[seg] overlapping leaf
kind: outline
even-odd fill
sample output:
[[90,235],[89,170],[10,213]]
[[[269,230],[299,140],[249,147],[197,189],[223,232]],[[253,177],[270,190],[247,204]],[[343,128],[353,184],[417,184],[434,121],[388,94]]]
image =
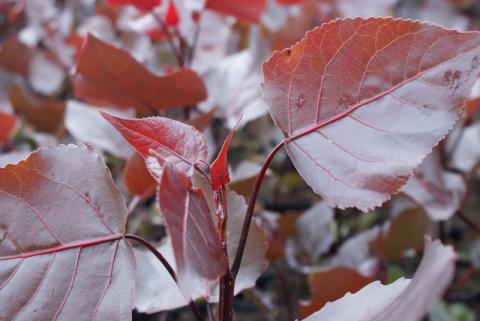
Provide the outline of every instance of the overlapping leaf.
[[[208,283],[214,283],[225,271],[227,260],[221,248],[220,239],[215,227],[208,205],[202,190],[193,187],[191,178],[179,170],[170,163],[166,163],[159,187],[157,196],[160,210],[165,220],[168,233],[171,238],[177,267],[178,283],[183,292],[191,297],[204,296],[208,294]],[[204,293],[195,292],[199,290]]]
[[121,196],[100,156],[89,147],[70,145],[37,150],[24,161],[0,169],[0,303],[0,319],[5,320],[131,320],[135,264],[131,247],[123,238],[126,215],[126,208]]
[[9,138],[11,138],[13,132],[16,126],[17,120],[15,116],[1,112],[0,113],[0,144],[2,144],[6,142]]
[[141,119],[123,119],[104,113],[103,115],[147,161],[148,168],[153,176],[159,179],[163,170],[163,164],[158,161],[157,157],[152,157],[150,150],[154,151],[166,162],[170,162],[180,170],[184,171],[190,174],[193,172],[193,166],[202,162],[206,162],[208,153],[204,135],[193,127],[177,121],[166,118],[158,117],[153,117]]
[[440,242],[427,239],[425,251],[421,264],[412,280],[400,279],[390,285],[383,285],[379,282],[375,282],[368,285],[355,294],[347,294],[341,299],[327,304],[324,308],[304,320],[306,321],[354,321],[417,321],[421,319],[446,289],[453,277],[455,265],[454,263],[455,255],[451,247],[444,246]]
[[76,96],[93,104],[123,108],[134,108],[141,111],[150,112],[162,109],[194,105],[206,98],[206,90],[200,77],[193,71],[186,69],[181,69],[169,75],[161,77],[153,74],[126,52],[89,35],[86,40],[79,54],[79,60],[75,68],[74,87]]
[[287,151],[297,169],[310,186],[332,206],[357,208],[367,210],[380,205],[405,184],[413,170],[452,127],[476,78],[480,64],[480,34],[475,32],[463,33],[413,21],[389,18],[358,18],[332,21],[308,33],[305,39],[290,48],[274,54],[264,65],[263,91],[275,123],[285,134]]

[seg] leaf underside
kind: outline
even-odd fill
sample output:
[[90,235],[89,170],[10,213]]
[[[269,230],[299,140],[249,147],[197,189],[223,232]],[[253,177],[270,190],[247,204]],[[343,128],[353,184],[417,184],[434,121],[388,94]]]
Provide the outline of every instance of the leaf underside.
[[20,163],[0,168],[0,320],[124,320],[131,321],[135,263],[131,247],[123,238],[126,215],[125,205],[101,157],[93,151],[91,147],[68,145],[39,150]]
[[357,18],[332,21],[308,33],[304,39],[290,48],[276,53],[263,65],[264,75],[263,93],[275,123],[285,134],[286,150],[295,166],[306,182],[332,206],[343,208],[354,207],[366,211],[380,205],[405,184],[413,170],[453,126],[476,78],[480,61],[480,34],[476,32],[463,33],[420,22],[389,18]]

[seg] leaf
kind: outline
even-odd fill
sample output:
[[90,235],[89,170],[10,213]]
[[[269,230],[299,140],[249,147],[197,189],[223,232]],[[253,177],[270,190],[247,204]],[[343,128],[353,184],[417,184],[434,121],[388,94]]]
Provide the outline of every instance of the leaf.
[[106,108],[102,108],[93,106],[69,99],[66,104],[65,126],[75,140],[85,143],[91,144],[101,150],[106,151],[119,158],[128,158],[133,154],[133,150],[121,134],[117,131],[101,116],[100,111],[106,112],[120,116],[132,116],[133,112],[115,110]]
[[435,151],[427,157],[415,172],[406,185],[402,188],[402,192],[423,208],[431,219],[435,221],[448,220],[458,210],[459,210],[466,195],[466,185],[462,175],[446,171],[441,166],[439,153]]
[[[398,216],[392,219],[389,227],[383,240],[379,241],[382,243],[383,250],[383,254],[387,260],[393,260],[401,256],[408,249],[420,250],[423,245],[424,237],[431,225],[427,215],[420,208],[414,208],[412,209],[408,209],[404,211]],[[404,236],[408,234],[408,238]]]
[[145,162],[142,156],[138,153],[134,153],[128,160],[124,168],[124,181],[127,188],[130,194],[146,197],[152,196],[155,192],[156,188],[156,182],[151,175],[146,167]]
[[287,240],[286,249],[288,263],[293,267],[304,273],[308,273],[317,262],[320,256],[329,250],[335,239],[332,227],[332,223],[334,216],[334,210],[322,201],[315,204],[301,215],[294,224],[294,235]]
[[0,302],[0,320],[131,320],[135,263],[131,247],[124,237],[126,218],[126,207],[119,190],[115,185],[102,159],[91,147],[70,145],[41,149],[34,152],[24,161],[0,169]]
[[[172,240],[177,269],[178,283],[183,292],[192,297],[208,294],[207,285],[216,281],[224,272],[228,261],[221,248],[220,239],[213,222],[211,213],[203,193],[200,189],[192,187],[192,182],[189,176],[175,167],[172,163],[166,163],[159,187],[157,195],[160,210],[165,220],[168,234]],[[204,293],[195,292],[199,290]]]
[[[257,280],[268,267],[268,261],[266,258],[266,254],[268,247],[265,232],[255,220],[252,220],[249,231],[241,266],[236,278],[234,293],[235,295],[248,288],[254,287]],[[242,231],[244,218],[247,209],[247,205],[244,197],[239,195],[234,192],[226,189],[227,207],[227,221],[226,232],[227,250],[230,264],[233,264],[234,259]],[[212,216],[215,214],[216,208],[214,202],[214,193],[211,185],[204,176],[197,175],[193,175],[193,184],[202,190],[205,196]],[[219,285],[217,284],[213,289],[208,298],[208,302],[218,302],[218,293]]]
[[266,39],[261,39],[256,35],[258,43],[250,48],[229,56],[219,62],[207,70],[203,75],[209,94],[208,100],[201,104],[202,108],[207,110],[218,106],[217,116],[224,118],[226,121],[226,126],[231,129],[237,124],[240,117],[242,117],[239,127],[242,128],[245,124],[262,116],[267,113],[267,106],[261,97],[261,92],[259,86],[261,83],[261,75],[259,69],[261,61],[268,56],[267,49],[260,43]]
[[214,191],[218,190],[222,185],[226,185],[230,183],[230,179],[228,165],[228,155],[227,155],[230,143],[234,133],[236,126],[229,133],[225,139],[220,151],[215,160],[211,163],[210,168],[210,174],[212,183],[212,187]]
[[152,117],[140,119],[123,119],[106,113],[102,113],[103,117],[108,120],[145,159],[150,173],[159,181],[163,170],[163,163],[158,161],[156,157],[149,152],[152,150],[159,155],[166,163],[170,162],[180,170],[189,174],[193,174],[193,167],[197,164],[207,161],[208,153],[207,147],[204,135],[193,127],[177,121],[168,118],[158,117]]
[[[149,251],[139,248],[134,248],[134,251],[137,263],[136,279],[135,302],[135,307],[138,312],[150,314],[179,308],[187,305],[189,303],[182,294],[177,285],[165,268],[159,263],[157,258]],[[172,268],[176,270],[175,258],[171,240],[167,235],[162,241],[157,249],[169,263]]]
[[24,117],[27,122],[34,126],[37,130],[57,134],[63,130],[63,122],[65,110],[65,106],[63,102],[57,99],[45,98],[36,95],[30,92],[18,85],[16,85],[11,89],[9,94],[10,100],[16,112]]
[[35,53],[33,49],[21,42],[16,36],[11,36],[2,43],[0,50],[0,67],[5,69],[10,72],[19,74],[25,77],[27,76],[29,71],[29,67]]
[[355,293],[368,284],[374,281],[374,278],[363,276],[354,270],[343,267],[337,267],[332,269],[316,272],[311,275],[309,279],[309,286],[311,290],[311,300],[307,303],[300,303],[299,308],[299,316],[303,319],[320,309],[329,302],[339,299],[349,292],[351,293]]
[[79,98],[83,99],[92,104],[122,108],[133,108],[145,112],[153,112],[159,110],[197,104],[206,98],[206,90],[202,80],[194,71],[187,69],[181,69],[169,75],[163,76],[154,75],[125,51],[104,42],[89,34],[79,54],[79,59],[75,69],[74,84],[75,95]]
[[480,36],[477,32],[462,33],[419,22],[389,18],[355,19],[334,20],[306,34],[306,38],[289,49],[275,53],[263,66],[265,79],[263,92],[276,125],[284,132],[286,150],[295,166],[307,183],[333,207],[356,207],[364,211],[379,206],[406,183],[413,170],[440,140],[444,138],[456,120],[475,80],[480,64]]
[[137,9],[145,11],[150,11],[154,9],[157,6],[161,4],[162,0],[107,0],[107,3],[113,6],[127,5],[128,4],[135,6]]
[[66,72],[59,65],[48,58],[46,54],[38,52],[39,53],[35,53],[30,63],[28,79],[33,89],[37,92],[44,95],[52,95],[59,92],[66,77]]
[[471,125],[464,128],[457,146],[454,147],[451,158],[451,166],[461,171],[466,173],[470,172],[477,166],[480,161],[480,150],[478,147],[480,143],[480,123],[475,123]]
[[16,128],[17,120],[15,116],[0,111],[0,145],[6,143],[11,137]]
[[433,241],[427,239],[423,258],[412,280],[402,278],[389,285],[383,285],[379,282],[373,282],[354,294],[348,294],[336,301],[327,304],[324,308],[304,320],[306,321],[353,321],[419,321],[440,297],[451,281],[454,275],[455,263],[455,253],[451,247],[442,245],[439,241]]
[[232,15],[239,19],[240,21],[250,23],[258,23],[264,10],[266,6],[266,0],[245,0],[241,1],[219,0],[206,0],[205,7],[207,9],[213,10],[227,15]]

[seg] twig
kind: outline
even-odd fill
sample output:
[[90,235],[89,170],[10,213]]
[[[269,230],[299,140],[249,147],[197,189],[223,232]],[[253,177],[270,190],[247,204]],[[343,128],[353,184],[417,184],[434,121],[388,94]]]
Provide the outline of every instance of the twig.
[[241,263],[250,226],[257,197],[266,172],[271,162],[278,151],[282,148],[285,143],[284,140],[273,149],[264,162],[260,171],[256,179],[245,217],[242,228],[242,231],[237,250],[231,270],[234,281],[238,273]]
[[480,234],[480,226],[478,225],[472,220],[468,217],[461,211],[457,211],[456,215],[468,226],[472,229],[477,233]]

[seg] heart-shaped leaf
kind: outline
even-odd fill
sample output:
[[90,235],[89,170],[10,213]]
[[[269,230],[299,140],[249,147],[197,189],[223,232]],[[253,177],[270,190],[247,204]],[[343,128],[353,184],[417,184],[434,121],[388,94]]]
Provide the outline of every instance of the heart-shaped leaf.
[[206,162],[208,155],[207,147],[204,135],[193,127],[177,121],[161,117],[154,117],[139,119],[124,119],[104,113],[102,114],[125,138],[146,160],[147,166],[151,173],[155,178],[160,179],[163,168],[163,163],[158,161],[157,157],[153,157],[149,151],[154,150],[166,163],[171,162],[180,170],[191,174],[195,165],[202,162]]
[[134,108],[141,111],[148,112],[169,108],[194,105],[206,98],[206,90],[202,80],[193,70],[181,69],[169,75],[161,77],[153,74],[131,56],[128,52],[115,47],[89,35],[79,54],[79,60],[75,68],[74,87],[76,96],[93,104],[105,106],[113,106],[121,108]]
[[334,21],[323,25],[306,34],[306,38],[289,49],[275,53],[264,65],[264,77],[263,92],[276,125],[284,132],[286,149],[295,166],[306,182],[332,206],[344,207],[356,207],[364,211],[379,206],[402,187],[411,175],[412,171],[453,126],[476,78],[480,64],[480,33],[474,32],[463,33],[420,22],[389,18],[357,18]]
[[124,239],[124,229],[126,217],[126,207],[119,190],[115,185],[101,157],[89,147],[70,145],[37,150],[24,161],[0,169],[0,303],[0,320],[121,320],[130,321],[133,302],[135,263],[131,247]]
[[355,294],[348,294],[336,301],[327,304],[324,308],[304,320],[307,321],[382,321],[420,321],[424,315],[441,296],[453,278],[455,265],[455,254],[451,247],[445,246],[438,241],[427,240],[424,255],[421,263],[412,280],[400,279],[390,285],[383,285],[379,282],[375,282],[368,285]]
[[[190,297],[204,296],[208,294],[208,283],[213,283],[224,273],[228,261],[222,250],[219,235],[216,231],[210,210],[202,190],[193,187],[191,178],[177,168],[171,163],[165,163],[157,195],[160,210],[165,220],[168,233],[171,238],[175,256],[178,278],[178,283],[183,292]],[[204,293],[197,293],[198,289]]]

